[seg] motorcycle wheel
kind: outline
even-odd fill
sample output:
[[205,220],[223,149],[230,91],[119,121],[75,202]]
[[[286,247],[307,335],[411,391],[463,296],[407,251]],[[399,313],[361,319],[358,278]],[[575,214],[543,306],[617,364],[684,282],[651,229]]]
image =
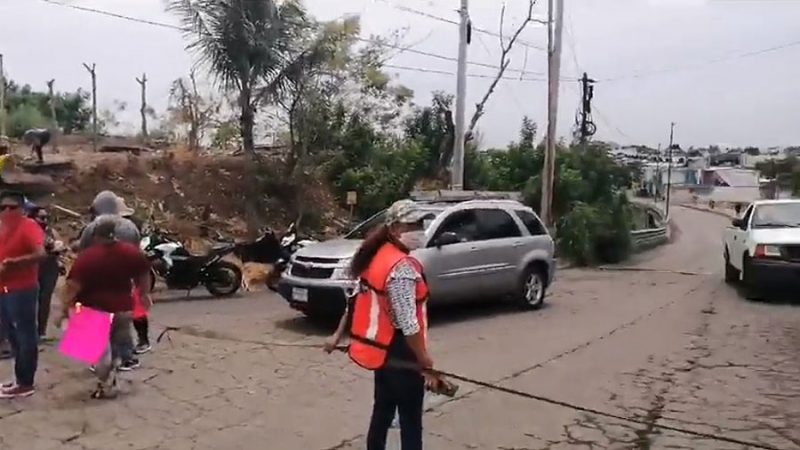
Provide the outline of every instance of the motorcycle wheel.
[[243,276],[239,267],[232,263],[225,261],[219,261],[207,269],[207,278],[204,284],[209,293],[217,297],[223,297],[235,294],[241,286]]
[[150,292],[153,292],[155,288],[157,277],[155,270],[151,269],[149,273],[150,275]]

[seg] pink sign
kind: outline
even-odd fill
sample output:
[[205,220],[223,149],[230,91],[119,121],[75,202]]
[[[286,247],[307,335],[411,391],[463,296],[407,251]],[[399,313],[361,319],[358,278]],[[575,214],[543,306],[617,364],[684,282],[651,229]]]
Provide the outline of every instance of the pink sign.
[[71,314],[65,331],[59,346],[60,352],[70,358],[91,365],[97,365],[110,345],[111,323],[114,315],[77,304]]

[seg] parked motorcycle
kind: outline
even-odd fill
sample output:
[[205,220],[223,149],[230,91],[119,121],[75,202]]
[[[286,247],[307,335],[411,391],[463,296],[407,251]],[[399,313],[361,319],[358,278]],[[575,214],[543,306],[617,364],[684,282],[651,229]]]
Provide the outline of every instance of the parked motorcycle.
[[278,292],[278,284],[283,273],[292,255],[298,250],[314,242],[313,240],[307,239],[299,239],[296,229],[296,223],[293,222],[289,227],[281,239],[280,244],[280,253],[278,258],[273,264],[273,269],[266,281],[267,287],[274,292]]
[[209,252],[203,255],[193,255],[178,241],[170,238],[164,233],[155,231],[141,239],[140,246],[152,263],[152,274],[151,289],[154,285],[156,277],[162,277],[169,289],[183,290],[190,291],[200,285],[205,286],[209,293],[217,297],[231,296],[239,290],[242,280],[242,273],[240,268],[232,263],[221,259],[225,256],[234,252],[235,244],[229,243],[215,245]]

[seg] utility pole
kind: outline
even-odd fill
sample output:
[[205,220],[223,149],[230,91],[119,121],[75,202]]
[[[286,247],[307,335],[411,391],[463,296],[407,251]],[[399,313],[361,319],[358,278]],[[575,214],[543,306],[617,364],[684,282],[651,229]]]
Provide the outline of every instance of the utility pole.
[[562,44],[564,0],[549,0],[548,5],[548,124],[546,140],[546,149],[544,157],[542,184],[542,201],[540,215],[543,222],[549,227],[555,222],[552,213],[553,188],[554,184],[557,135],[557,118],[561,52]]
[[6,136],[6,118],[5,97],[5,93],[6,83],[4,73],[3,59],[3,55],[0,53],[0,136]]
[[146,73],[143,73],[142,79],[136,78],[136,80],[139,84],[141,88],[141,105],[140,109],[141,119],[141,132],[142,138],[146,143],[148,138],[147,119],[147,111],[146,90],[146,86],[147,82]]
[[96,64],[92,63],[91,67],[85,63],[82,64],[90,74],[92,82],[92,108],[93,130],[93,136],[92,141],[93,151],[96,152],[97,150],[98,130],[97,115],[97,106],[96,83]]
[[673,150],[673,142],[674,134],[675,122],[671,122],[670,137],[668,153],[668,160],[667,181],[666,200],[665,211],[667,218],[669,217],[670,205],[671,183],[671,177],[673,161],[672,162]]
[[[59,130],[56,112],[55,101],[54,89],[54,85],[55,79],[50,79],[52,80],[47,81],[48,93],[48,100],[51,116],[51,133],[56,136],[59,134]],[[57,152],[57,136],[56,139],[53,139],[53,150]]]
[[580,81],[582,95],[580,119],[580,126],[579,130],[580,134],[581,144],[585,144],[588,139],[596,133],[596,126],[592,119],[591,100],[592,102],[594,91],[594,84],[596,81],[588,77],[587,73],[584,73]]
[[456,190],[463,190],[465,138],[465,122],[467,78],[466,74],[467,68],[467,51],[469,43],[470,33],[470,23],[468,5],[468,0],[461,0],[460,17],[458,58],[457,79],[457,89],[454,143],[453,158],[451,166],[451,189]]
[[662,181],[661,172],[660,162],[661,156],[661,143],[658,143],[657,154],[655,173],[653,179],[653,193],[654,203],[658,205],[658,201],[660,186]]

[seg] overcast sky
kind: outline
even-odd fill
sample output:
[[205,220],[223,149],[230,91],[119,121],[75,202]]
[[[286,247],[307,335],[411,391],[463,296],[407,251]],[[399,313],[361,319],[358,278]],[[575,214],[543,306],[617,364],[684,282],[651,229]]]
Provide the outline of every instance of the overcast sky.
[[[676,141],[683,146],[717,144],[743,146],[800,145],[800,0],[566,0],[562,77],[575,77],[584,71],[599,81],[595,93],[597,138],[622,143],[667,144],[670,121],[677,122]],[[44,90],[46,79],[55,78],[57,89],[89,88],[91,82],[81,62],[97,63],[99,106],[110,107],[114,100],[125,101],[135,110],[139,93],[134,77],[148,73],[150,102],[160,111],[166,106],[170,81],[187,74],[192,62],[180,32],[74,10],[37,0],[0,0],[0,53],[5,55],[6,73],[13,79]],[[450,56],[457,54],[457,27],[398,9],[392,5],[401,5],[457,21],[458,0],[305,0],[310,12],[320,19],[333,19],[348,13],[361,14],[363,34],[389,34],[392,30],[408,28],[404,42],[419,50]],[[522,116],[528,114],[544,128],[546,120],[546,82],[521,80],[502,80],[479,125],[484,145],[503,145],[516,137]],[[100,9],[161,22],[178,23],[164,9],[164,0],[58,0],[66,3]],[[415,90],[417,103],[427,103],[433,90],[455,92],[456,76],[389,69],[401,83]],[[561,88],[559,135],[569,135],[578,105],[578,83],[565,80]],[[471,0],[471,14],[475,27],[496,31],[502,2],[498,0]],[[478,63],[499,64],[498,38],[475,32],[468,59]],[[543,73],[547,70],[545,52],[531,48],[520,46],[511,56],[511,68]],[[407,53],[395,57],[390,64],[454,72],[456,63]],[[489,79],[468,78],[468,117],[487,87]],[[507,0],[507,31],[516,25],[526,11],[527,0]],[[546,46],[546,30],[539,24],[524,31],[523,40],[542,47]],[[492,69],[470,65],[469,74],[492,75]],[[131,111],[121,116],[135,130],[135,113]],[[537,16],[545,17],[546,0],[539,0]],[[545,78],[529,73],[525,78]]]

